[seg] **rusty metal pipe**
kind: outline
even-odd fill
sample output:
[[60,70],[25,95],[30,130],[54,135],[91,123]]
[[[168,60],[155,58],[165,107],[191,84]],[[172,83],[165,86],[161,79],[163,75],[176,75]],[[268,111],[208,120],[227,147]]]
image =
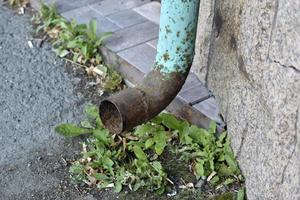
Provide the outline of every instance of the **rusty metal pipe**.
[[126,89],[104,100],[100,104],[100,117],[104,125],[111,133],[118,134],[122,132],[127,131],[140,124],[146,122],[154,117],[167,107],[176,96],[180,90],[184,83],[191,67],[194,55],[196,32],[199,6],[200,0],[162,0],[159,38],[155,63],[152,69],[144,78],[142,83],[133,88]]

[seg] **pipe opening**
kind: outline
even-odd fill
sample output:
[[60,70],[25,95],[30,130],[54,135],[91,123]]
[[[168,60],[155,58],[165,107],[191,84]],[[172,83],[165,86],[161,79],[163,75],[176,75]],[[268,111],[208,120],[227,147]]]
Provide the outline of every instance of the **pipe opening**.
[[100,103],[99,113],[103,124],[110,132],[111,133],[115,134],[116,133],[121,133],[123,130],[123,122],[122,115],[117,106],[113,103],[107,100],[105,100]]

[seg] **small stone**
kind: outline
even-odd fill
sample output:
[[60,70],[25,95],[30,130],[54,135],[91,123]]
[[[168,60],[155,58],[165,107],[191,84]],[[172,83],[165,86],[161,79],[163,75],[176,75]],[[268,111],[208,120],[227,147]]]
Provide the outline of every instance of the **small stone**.
[[201,179],[196,183],[195,187],[197,188],[201,188],[205,182],[205,180]]
[[25,11],[24,7],[20,7],[18,10],[18,14],[21,15],[22,15],[26,12]]
[[32,48],[33,48],[33,44],[32,41],[29,41],[27,42],[29,47]]
[[73,83],[76,85],[80,83],[81,81],[81,79],[76,77],[73,79]]
[[44,40],[42,39],[38,39],[40,38],[34,40],[36,47],[40,48],[42,45]]
[[177,191],[175,190],[171,191],[173,192],[167,193],[168,198],[169,197],[173,197],[177,195]]
[[10,166],[8,169],[8,171],[15,171],[17,169],[16,166]]

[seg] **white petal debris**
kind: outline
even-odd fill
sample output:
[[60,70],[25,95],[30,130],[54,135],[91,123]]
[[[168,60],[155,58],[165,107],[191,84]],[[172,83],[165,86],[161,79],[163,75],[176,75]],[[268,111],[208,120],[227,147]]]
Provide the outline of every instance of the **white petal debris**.
[[33,48],[33,43],[30,41],[28,41],[28,46],[31,48]]

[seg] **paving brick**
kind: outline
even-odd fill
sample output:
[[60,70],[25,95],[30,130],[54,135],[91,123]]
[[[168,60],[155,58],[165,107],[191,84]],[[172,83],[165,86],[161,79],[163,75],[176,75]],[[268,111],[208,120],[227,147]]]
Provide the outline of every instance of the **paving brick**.
[[106,47],[104,46],[103,46],[99,49],[101,49],[101,53],[104,59],[105,63],[106,63],[112,66],[120,73],[127,83],[130,82],[130,85],[135,85],[141,83],[141,82],[143,78],[143,74],[139,69],[135,67],[131,64],[126,61],[114,52]]
[[148,73],[153,65],[155,60],[156,50],[152,47],[147,44],[141,44],[143,45],[139,45],[132,48],[127,49],[118,53],[119,56],[126,61],[132,65],[137,68],[144,74],[141,75]]
[[105,45],[111,50],[115,52],[118,52],[122,50],[136,46],[151,40],[157,37],[158,35],[159,27],[155,24],[149,21],[144,23],[138,24],[128,28],[120,30],[114,33],[113,36],[106,40]]
[[55,3],[58,11],[59,11],[59,13],[65,12],[71,10],[85,6],[89,4],[98,3],[96,2],[100,2],[103,0],[71,0],[73,1],[67,0],[45,0],[45,3],[49,5],[50,4]]
[[157,49],[158,39],[157,37],[156,39],[152,40],[146,43],[149,45],[156,49]]
[[149,20],[157,24],[161,23],[160,22],[160,12],[161,4],[158,2],[151,2],[146,4],[145,4],[139,7],[134,8],[134,12],[135,11]]
[[91,8],[98,12],[99,12],[104,15],[108,15],[119,12],[120,11],[133,8],[144,4],[150,2],[150,0],[103,0],[99,2],[94,4],[89,5]]
[[199,83],[198,85],[194,85],[194,87],[187,89],[178,93],[179,97],[183,99],[186,103],[190,103],[200,99],[208,96],[209,94],[209,92],[203,84]]
[[201,87],[204,85],[193,72],[190,72],[186,80],[184,85],[183,86],[181,90],[181,92],[183,92],[187,90],[196,86],[197,84],[200,88]]
[[215,121],[220,124],[224,124],[223,120],[222,119],[219,115],[219,109],[216,101],[215,98],[212,97],[208,99],[193,106],[198,111],[202,113],[211,119]]
[[128,10],[120,11],[120,12],[110,15],[109,15],[106,17],[112,21],[112,22],[116,24],[122,28],[124,28],[141,23],[147,21],[147,19],[130,9]]
[[112,32],[116,31],[120,29],[120,27],[110,21],[103,16],[86,6],[84,7],[83,7],[72,10],[65,12],[62,13],[62,16],[69,20],[74,19],[76,19],[78,23],[87,24],[90,20],[95,19],[97,23],[97,32],[99,33],[108,31],[112,31]]

